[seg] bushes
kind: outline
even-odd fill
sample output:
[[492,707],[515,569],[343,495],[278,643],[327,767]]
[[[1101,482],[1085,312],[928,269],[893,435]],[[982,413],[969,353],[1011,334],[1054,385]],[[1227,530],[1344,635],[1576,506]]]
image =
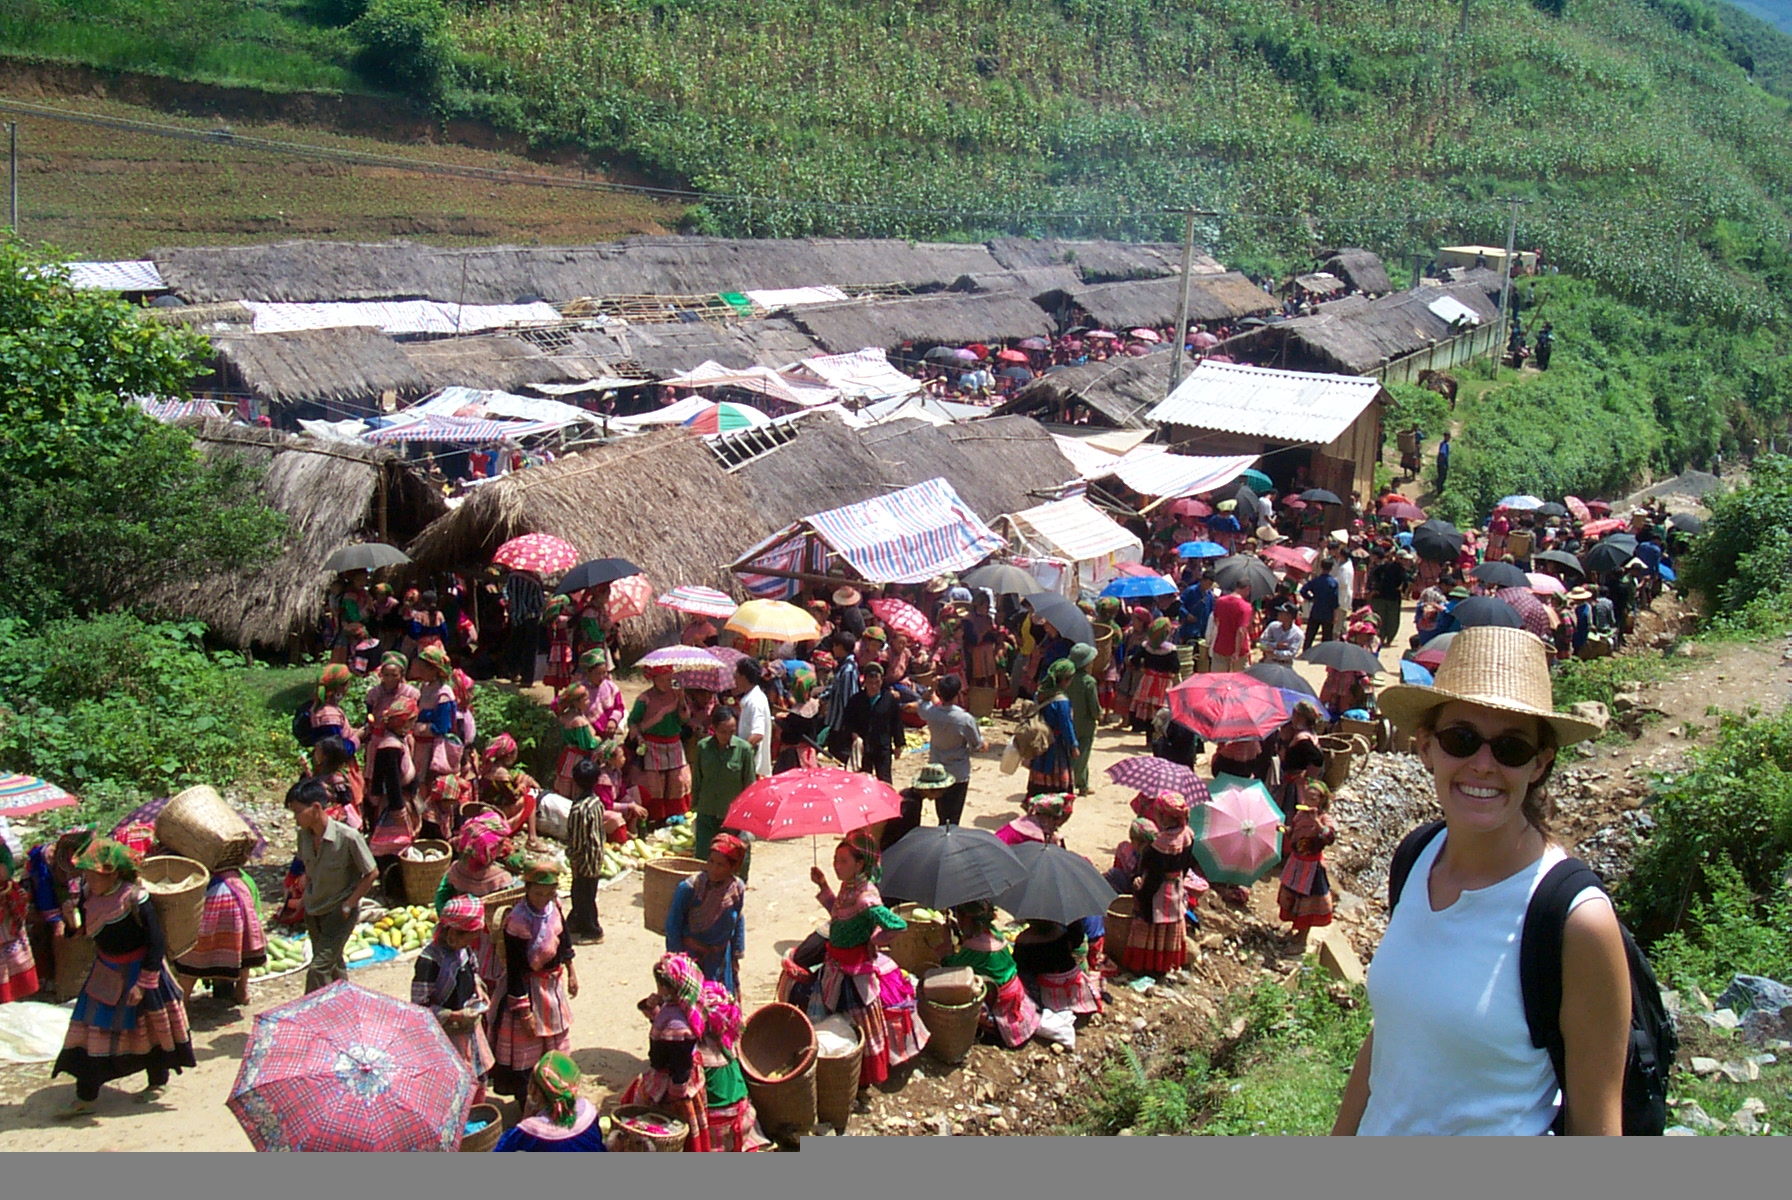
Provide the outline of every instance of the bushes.
[[1732,493],[1711,499],[1712,515],[1681,566],[1681,581],[1704,600],[1708,612],[1719,617],[1738,618],[1752,607],[1782,608],[1792,604],[1792,459],[1780,454],[1760,457],[1751,466],[1751,482]]
[[517,692],[481,685],[473,704],[481,742],[501,732],[510,732],[519,748],[519,765],[546,786],[551,786],[560,753],[564,745],[556,718],[547,707]]
[[1710,867],[1711,897],[1695,896],[1691,902],[1685,926],[1662,937],[1652,948],[1651,959],[1667,985],[1679,988],[1698,987],[1716,996],[1736,974],[1761,975],[1781,980],[1792,979],[1792,887],[1782,886],[1758,902],[1735,866],[1724,856]]
[[356,64],[370,80],[408,90],[426,97],[433,95],[452,57],[452,44],[448,31],[449,12],[441,0],[368,0],[364,11],[352,24],[350,32],[364,44]]

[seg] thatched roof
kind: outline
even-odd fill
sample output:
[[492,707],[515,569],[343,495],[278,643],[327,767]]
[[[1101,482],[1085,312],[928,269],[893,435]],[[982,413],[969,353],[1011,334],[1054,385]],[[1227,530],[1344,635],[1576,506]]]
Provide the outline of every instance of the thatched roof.
[[1082,278],[1073,266],[1059,265],[980,273],[963,276],[955,282],[951,291],[984,294],[1010,292],[1024,296],[1037,302],[1076,287],[1082,283]]
[[234,646],[282,648],[290,635],[310,625],[323,610],[325,592],[335,576],[322,568],[329,556],[348,544],[380,537],[380,502],[386,505],[386,540],[400,545],[448,510],[441,493],[390,450],[306,438],[216,421],[188,423],[204,455],[237,454],[265,466],[261,491],[265,504],[288,517],[285,549],[265,565],[170,587],[150,597],[148,606],[164,615],[203,621],[216,634]]
[[1412,289],[1365,302],[1360,299],[1325,305],[1314,315],[1277,322],[1231,338],[1223,345],[1227,352],[1261,366],[1363,375],[1376,371],[1388,361],[1426,348],[1455,334],[1451,324],[1428,306],[1446,296],[1474,312],[1484,321],[1497,319],[1497,308],[1479,285],[1470,283]]
[[892,350],[907,342],[926,345],[1008,341],[1052,334],[1052,322],[1033,301],[1014,293],[971,295],[952,293],[882,301],[856,301],[810,306],[792,311],[791,320],[828,353],[844,353],[870,347]]
[[1392,291],[1393,286],[1383,263],[1379,256],[1369,250],[1357,248],[1343,248],[1335,250],[1322,251],[1320,255],[1320,269],[1337,276],[1348,286],[1369,295],[1379,295]]
[[[427,570],[443,570],[485,563],[502,542],[525,533],[546,533],[568,540],[589,557],[620,556],[641,567],[658,590],[691,583],[737,590],[726,567],[736,555],[779,528],[759,511],[752,493],[742,478],[725,473],[703,441],[681,430],[665,430],[575,454],[507,476],[474,490],[461,505],[429,526],[407,548],[413,559]],[[644,616],[624,624],[625,645],[632,653],[656,644],[677,625],[671,611],[652,605]]]
[[779,368],[821,352],[815,340],[805,334],[791,319],[771,318],[716,323],[712,322],[633,324],[588,333],[582,340],[592,345],[609,345],[612,363],[633,363],[657,378],[687,372],[710,360],[732,369],[758,365]]
[[[1097,324],[1114,329],[1173,326],[1178,318],[1181,300],[1180,275],[1151,280],[1084,285],[1067,291],[1066,298],[1086,311]],[[1280,307],[1272,297],[1239,272],[1228,272],[1215,275],[1192,275],[1189,286],[1189,320],[1199,322],[1225,321],[1271,312]]]
[[899,420],[860,431],[861,443],[884,465],[886,476],[896,486],[907,487],[942,475],[974,511],[989,521],[998,515],[1030,507],[1079,474],[1059,451],[1050,434],[1031,418],[1014,416],[943,426],[912,419]]
[[584,334],[574,335],[572,348],[555,353],[525,338],[507,334],[488,335],[401,343],[401,350],[432,391],[449,385],[518,393],[534,383],[568,383],[612,376],[614,360],[607,345],[600,351],[586,344]]
[[168,307],[151,305],[140,310],[140,316],[162,324],[195,327],[208,327],[215,324],[249,327],[253,325],[253,313],[238,300],[213,303],[191,304]]
[[402,400],[421,396],[429,388],[425,379],[392,338],[374,329],[346,327],[292,333],[219,335],[213,339],[221,379],[226,389],[247,391],[269,406],[281,407],[305,404],[324,404],[340,409],[371,411],[383,392],[392,391]]
[[[1170,362],[1167,351],[1138,357],[1124,357],[1048,372],[1018,389],[1011,398],[996,410],[998,414],[1024,413],[1060,423],[1070,402],[1083,402],[1108,425],[1117,428],[1143,428],[1143,413],[1168,395]],[[1185,377],[1193,362],[1185,361]]]
[[871,451],[861,435],[831,413],[809,416],[796,425],[797,437],[789,443],[749,461],[733,473],[752,493],[755,510],[775,530],[812,514],[857,503],[902,486]]
[[769,240],[680,237],[640,237],[590,246],[448,249],[405,243],[358,244],[298,241],[255,246],[155,250],[152,256],[175,294],[189,301],[231,300],[302,301],[420,299],[477,304],[512,303],[527,295],[559,303],[582,297],[705,295],[747,289],[778,289],[828,284],[842,287],[897,283],[919,290],[942,289],[964,274],[996,270],[1001,266],[983,245],[835,239]]
[[[1083,281],[1089,283],[1155,278],[1181,272],[1181,245],[1173,243],[1129,243],[1095,240],[1032,239],[1011,237],[995,239],[987,244],[990,252],[1003,268],[1012,270],[1057,265],[1074,266]],[[1197,249],[1192,260],[1194,274],[1223,272],[1224,268],[1215,260]]]

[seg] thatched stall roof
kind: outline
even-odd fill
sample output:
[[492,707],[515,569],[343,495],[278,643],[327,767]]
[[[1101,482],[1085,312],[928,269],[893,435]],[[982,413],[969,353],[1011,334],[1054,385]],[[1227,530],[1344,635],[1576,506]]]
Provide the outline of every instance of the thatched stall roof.
[[[1084,282],[1091,283],[1155,278],[1181,272],[1181,245],[1174,243],[1128,243],[1099,240],[1066,240],[1008,237],[988,242],[989,253],[1006,269],[1012,270],[1065,264],[1074,268]],[[1194,255],[1192,274],[1221,273],[1225,268],[1210,256],[1197,250]]]
[[1388,361],[1415,352],[1455,335],[1457,329],[1437,309],[1452,311],[1452,304],[1471,312],[1483,322],[1497,319],[1497,308],[1483,290],[1473,283],[1422,287],[1351,305],[1327,305],[1314,315],[1271,324],[1227,340],[1225,349],[1260,365],[1294,370],[1362,374],[1374,372]]
[[946,426],[910,419],[899,420],[860,431],[859,437],[864,447],[882,463],[888,480],[905,487],[936,476],[945,477],[975,512],[991,517],[1028,507],[1055,495],[1060,486],[1079,477],[1075,467],[1063,455],[1048,432],[1029,417],[1007,417]]
[[263,465],[261,488],[264,503],[288,518],[284,548],[268,563],[168,588],[150,597],[150,607],[168,616],[200,620],[231,645],[279,648],[322,613],[325,594],[335,575],[323,569],[330,555],[353,542],[381,538],[400,545],[448,510],[441,493],[391,450],[340,442],[327,442],[216,421],[187,423],[204,455],[235,454]]
[[1392,291],[1393,286],[1382,260],[1372,251],[1359,248],[1342,248],[1336,250],[1322,251],[1320,255],[1320,269],[1337,276],[1348,286],[1369,295],[1379,295]]
[[[817,413],[794,424],[795,439],[744,464],[733,473],[752,493],[755,511],[773,528],[781,528],[813,512],[855,503],[900,486],[858,433],[832,413]],[[745,541],[734,549],[745,549]]]
[[392,338],[373,329],[351,327],[278,334],[232,334],[213,338],[220,379],[226,389],[250,392],[265,406],[276,407],[316,404],[349,411],[371,411],[383,393],[394,392],[400,400],[414,398],[430,390],[426,380]]
[[[1049,372],[1023,385],[1002,405],[996,409],[997,414],[1029,414],[1049,422],[1064,423],[1070,404],[1081,402],[1107,425],[1116,428],[1143,428],[1143,413],[1168,393],[1170,361],[1165,351],[1138,357],[1123,357]],[[1194,363],[1185,359],[1184,375]]]
[[[408,546],[408,554],[427,571],[486,564],[502,542],[525,533],[546,533],[568,540],[589,557],[620,556],[640,566],[658,591],[687,583],[734,589],[727,565],[731,556],[769,534],[775,527],[757,510],[752,493],[740,477],[724,473],[705,443],[681,430],[665,430],[586,451],[514,473],[474,490],[461,505],[429,526]],[[641,617],[623,624],[624,644],[632,653],[655,645],[676,627],[672,612],[654,605]]]
[[790,314],[793,322],[828,353],[843,353],[869,347],[891,350],[907,342],[959,346],[971,343],[1017,340],[1035,336],[1049,337],[1053,323],[1033,301],[1011,292],[985,295],[943,294],[883,301],[854,301],[805,307]]
[[779,368],[822,352],[822,348],[790,319],[772,318],[719,323],[709,322],[633,324],[586,333],[580,340],[592,346],[608,346],[610,362],[632,364],[659,378],[687,372],[709,361],[734,369],[756,366]]
[[150,306],[140,310],[139,316],[161,324],[184,326],[205,330],[240,326],[246,332],[252,328],[254,315],[248,307],[236,301],[214,303],[190,304],[175,306]]
[[613,376],[613,360],[609,347],[596,348],[588,344],[584,334],[573,334],[570,347],[556,353],[527,338],[506,334],[401,343],[403,353],[425,380],[430,390],[452,386],[464,386],[478,389],[515,392],[537,383],[573,383]]
[[[1084,285],[1066,292],[1066,298],[1086,311],[1094,322],[1112,329],[1174,325],[1178,318],[1181,300],[1180,275],[1142,281]],[[1213,275],[1192,274],[1189,285],[1189,320],[1200,322],[1226,321],[1276,311],[1277,301],[1239,272],[1229,272]]]
[[1036,302],[1079,286],[1084,281],[1074,267],[1065,265],[1024,268],[967,275],[956,281],[951,290],[973,294],[1016,293]]
[[681,237],[640,237],[589,246],[440,248],[400,242],[363,244],[296,241],[257,246],[158,250],[152,256],[175,294],[189,301],[237,300],[294,301],[422,299],[475,304],[510,304],[527,295],[559,304],[579,297],[688,296],[743,290],[901,283],[918,290],[942,289],[964,274],[997,270],[1002,266],[983,245],[837,239],[766,240]]

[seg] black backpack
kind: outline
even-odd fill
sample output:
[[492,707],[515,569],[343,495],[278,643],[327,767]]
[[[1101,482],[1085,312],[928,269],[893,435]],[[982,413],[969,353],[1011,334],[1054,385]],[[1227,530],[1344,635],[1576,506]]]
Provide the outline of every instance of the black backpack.
[[309,749],[315,746],[322,738],[312,723],[311,718],[315,701],[307,701],[293,714],[291,732],[301,747]]
[[[1548,1051],[1560,1087],[1564,1074],[1565,1051],[1559,1027],[1563,935],[1571,901],[1587,887],[1605,888],[1599,876],[1581,860],[1570,857],[1549,870],[1529,901],[1521,937],[1519,971],[1524,1008],[1533,1046]],[[1678,1052],[1678,1037],[1662,1000],[1658,981],[1628,928],[1620,924],[1631,984],[1631,1022],[1622,1093],[1622,1133],[1627,1136],[1660,1136],[1667,1126],[1667,1078]],[[1388,905],[1390,915],[1419,855],[1445,826],[1441,819],[1417,828],[1404,838],[1392,857],[1389,870]],[[1565,1113],[1559,1109],[1553,1129],[1558,1135],[1564,1132]]]

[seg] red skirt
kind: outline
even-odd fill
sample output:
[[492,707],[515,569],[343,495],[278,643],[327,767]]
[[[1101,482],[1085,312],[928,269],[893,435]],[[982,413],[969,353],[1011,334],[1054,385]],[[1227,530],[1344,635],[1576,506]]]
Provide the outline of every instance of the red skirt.
[[1122,951],[1121,964],[1124,969],[1136,975],[1156,975],[1183,967],[1186,961],[1186,944],[1183,921],[1157,922],[1134,920],[1129,927],[1128,943]]
[[1144,669],[1139,673],[1139,679],[1132,697],[1131,712],[1135,718],[1148,719],[1155,716],[1158,709],[1167,702],[1167,693],[1176,681],[1173,675],[1158,670]]

